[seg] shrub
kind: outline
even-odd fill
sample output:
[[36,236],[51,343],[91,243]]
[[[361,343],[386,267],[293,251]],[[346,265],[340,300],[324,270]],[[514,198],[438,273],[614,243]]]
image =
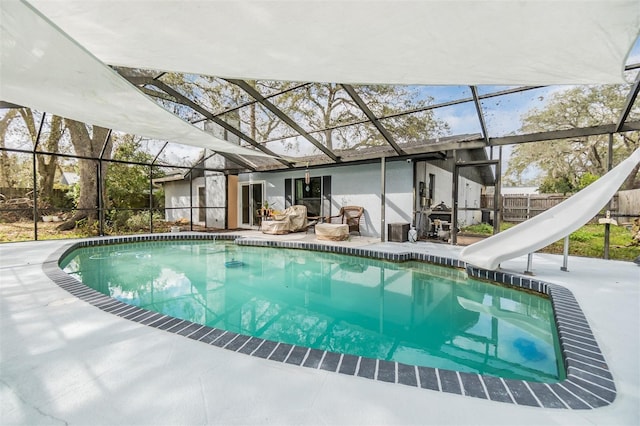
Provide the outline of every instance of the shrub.
[[[126,226],[130,231],[134,231],[149,230],[150,216],[150,211],[142,211],[133,215],[126,220]],[[153,216],[153,222],[161,221],[164,217],[159,213],[154,211]]]
[[111,228],[116,232],[123,230],[127,227],[127,223],[130,218],[133,214],[133,212],[129,210],[110,210],[107,214],[107,222],[110,228]]

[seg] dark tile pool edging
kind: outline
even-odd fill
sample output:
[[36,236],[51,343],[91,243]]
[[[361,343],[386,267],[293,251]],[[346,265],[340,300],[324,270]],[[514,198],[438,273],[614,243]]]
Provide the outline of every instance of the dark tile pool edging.
[[[479,269],[465,264],[460,260],[413,252],[393,253],[375,250],[304,242],[282,242],[247,238],[233,234],[176,233],[121,237],[98,238],[68,244],[50,255],[43,265],[43,272],[58,285],[73,295],[105,311],[124,318],[232,351],[275,361],[382,381],[496,401],[543,408],[591,409],[611,405],[617,394],[612,375],[585,316],[571,291],[559,285],[504,272]],[[409,365],[395,362],[337,353],[266,340],[197,324],[123,303],[89,288],[60,269],[59,261],[76,248],[135,242],[147,242],[177,240],[233,240],[239,245],[273,247],[313,250],[401,262],[413,260],[466,269],[468,275],[480,279],[492,281],[548,295],[552,304],[566,371],[566,380],[550,384],[500,378],[472,373]]]

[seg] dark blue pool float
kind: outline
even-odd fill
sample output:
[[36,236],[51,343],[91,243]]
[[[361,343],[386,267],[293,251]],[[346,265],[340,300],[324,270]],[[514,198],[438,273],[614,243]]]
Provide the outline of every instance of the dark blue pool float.
[[225,267],[230,268],[236,268],[244,266],[245,264],[244,262],[236,260],[233,260],[225,262]]

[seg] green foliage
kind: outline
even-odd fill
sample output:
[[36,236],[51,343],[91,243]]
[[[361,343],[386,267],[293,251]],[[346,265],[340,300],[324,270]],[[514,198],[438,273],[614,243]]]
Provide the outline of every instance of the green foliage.
[[99,235],[99,222],[96,220],[91,220],[84,218],[76,222],[76,231],[82,235],[89,236],[95,236]]
[[598,179],[600,177],[588,172],[585,172],[580,178],[578,183],[578,187],[576,189],[579,191],[585,188]]
[[[462,233],[482,235],[486,235],[488,236],[493,234],[493,225],[486,223],[477,224],[466,226],[460,230]],[[500,230],[501,232],[514,226],[515,226],[515,223],[501,222],[500,225]]]
[[[150,212],[146,210],[145,211],[139,212],[133,215],[126,221],[126,225],[129,231],[138,231],[149,230],[150,218]],[[157,212],[153,212],[153,222],[160,222],[163,218],[161,214]]]
[[577,192],[585,188],[592,183],[596,181],[599,177],[589,172],[586,172],[578,177],[575,183],[569,180],[568,176],[562,176],[558,178],[554,178],[547,176],[543,179],[537,190],[541,193],[555,194],[559,193],[564,194],[569,194]]
[[569,240],[575,242],[587,242],[595,238],[594,233],[584,229],[580,229],[569,235]]
[[[106,215],[110,233],[123,234],[140,231],[145,232],[149,232],[150,226],[150,212],[147,210],[138,211],[132,210],[114,210],[107,211]],[[154,229],[163,222],[164,218],[159,211],[154,211],[153,214]]]
[[113,233],[114,232],[116,233],[123,232],[126,228],[128,219],[133,215],[133,210],[117,210],[113,209],[108,211],[105,215],[106,220]]
[[[150,179],[161,177],[165,175],[158,167],[133,164],[111,163],[108,168],[106,179],[107,204],[111,207],[122,209],[130,209],[145,208],[149,206]],[[141,144],[140,140],[126,134],[123,139],[119,141],[114,153],[115,159],[141,163],[151,163],[153,159],[151,155],[140,150]],[[153,198],[154,206],[158,206],[164,199],[163,191],[154,191]]]
[[[373,126],[350,126],[348,124],[362,122],[363,113],[342,85],[331,83],[312,83],[281,94],[274,98],[278,107],[304,128],[321,129],[332,129],[313,134],[320,142],[331,149],[359,148],[369,146],[388,145],[380,134]],[[356,90],[371,110],[379,116],[392,116],[397,113],[412,110],[417,112],[384,120],[384,125],[399,143],[421,142],[427,139],[450,134],[449,124],[437,117],[432,110],[425,108],[434,102],[433,98],[425,96],[410,86],[392,85],[359,85]],[[188,96],[198,98],[212,111],[225,109],[247,102],[247,94],[236,85],[222,84],[213,77],[168,73],[161,79]],[[298,152],[298,144],[292,141],[290,128],[259,105],[252,104],[236,112],[225,114],[223,119],[236,127],[246,129],[247,134],[258,141],[282,138],[281,142],[290,153]],[[283,81],[249,80],[248,84],[262,94],[280,92],[295,87],[297,83]],[[186,119],[190,118],[190,110],[175,106],[174,112]]]
[[570,182],[566,176],[555,179],[546,176],[539,186],[537,190],[541,193],[556,194],[560,193],[562,194],[566,194],[575,192],[575,186]]
[[77,206],[80,195],[80,187],[78,183],[69,186],[66,192],[66,196],[67,200],[69,200],[70,205],[72,208],[76,208]]
[[479,224],[471,225],[463,228],[461,231],[465,233],[485,235],[489,235],[493,234],[493,226],[489,224],[485,223],[481,223]]
[[0,173],[0,187],[21,188],[28,188],[33,187],[33,180],[31,156],[27,154],[17,153],[12,153],[5,151],[0,151],[0,169],[4,170],[8,173]]
[[[523,177],[534,171],[540,171],[540,180],[532,183],[539,184],[541,192],[571,193],[583,188],[596,177],[604,175],[607,170],[609,135],[585,137],[515,145],[504,178],[505,182],[516,184],[523,184]],[[620,109],[624,104],[628,89],[627,85],[604,85],[602,86],[579,86],[551,95],[544,108],[529,111],[522,118],[522,133],[531,133],[578,128],[613,123],[617,121]],[[635,131],[616,134],[613,139],[613,165],[617,164],[640,146],[640,132]],[[638,174],[629,177],[624,188],[633,188],[638,182]]]

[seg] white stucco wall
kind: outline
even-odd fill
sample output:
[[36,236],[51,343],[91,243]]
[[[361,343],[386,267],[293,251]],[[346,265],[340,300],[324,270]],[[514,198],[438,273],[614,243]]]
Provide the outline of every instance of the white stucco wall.
[[206,217],[206,227],[225,228],[225,217],[226,211],[225,207],[226,199],[226,180],[223,174],[208,172],[205,178],[206,182],[206,204],[207,208]]
[[[331,215],[337,215],[341,206],[351,205],[362,206],[365,210],[361,223],[361,235],[380,237],[382,228],[381,199],[381,163],[368,164],[310,169],[311,177],[331,176]],[[165,184],[166,205],[180,208],[173,210],[167,209],[165,214],[168,221],[174,221],[181,218],[198,222],[198,188],[204,185],[207,207],[206,226],[220,228],[225,227],[226,203],[226,178],[222,173],[205,171],[205,176],[193,179],[193,217],[190,210],[189,180],[169,182]],[[389,223],[414,223],[414,210],[420,209],[417,187],[414,207],[414,163],[403,161],[386,162],[385,234]],[[283,171],[268,173],[257,172],[240,174],[237,183],[264,183],[264,197],[274,209],[281,210],[285,208],[285,180],[304,177],[304,170],[299,169],[294,171]],[[415,164],[416,170],[415,183],[424,182],[428,191],[429,173],[436,175],[432,202],[433,206],[443,201],[449,207],[453,207],[452,196],[452,173],[426,161],[421,161]],[[459,187],[459,208],[475,208],[479,207],[482,185],[460,176]],[[481,212],[460,210],[458,214],[458,227],[481,222]],[[219,168],[224,166],[224,157],[215,156],[205,161],[208,168]]]
[[[361,223],[361,234],[367,236],[380,236],[381,226],[381,172],[379,164],[368,164],[364,165],[350,165],[346,167],[338,167],[315,169],[310,170],[311,177],[332,175],[331,215],[337,214],[341,206],[348,205],[364,206],[365,210]],[[386,167],[386,207],[385,212],[387,224],[398,222],[411,223],[413,194],[412,179],[412,165],[405,162],[387,162]],[[277,209],[283,209],[285,204],[284,195],[285,191],[284,184],[286,178],[299,178],[304,176],[303,170],[272,173],[252,173],[239,175],[239,182],[259,181],[266,180],[265,195],[270,204]]]
[[[453,186],[453,173],[447,171],[427,162],[418,162],[416,166],[416,182],[424,181],[428,192],[429,178],[429,174],[435,174],[435,182],[432,206],[444,202],[448,208],[453,208],[452,196]],[[461,209],[466,208],[478,208],[480,201],[482,185],[460,176],[458,184],[458,227],[462,227],[481,222],[481,211],[466,211]],[[419,209],[419,200],[416,198],[416,209]]]
[[[348,205],[364,206],[365,211],[361,224],[362,236],[381,236],[381,174],[380,163],[339,167],[310,169],[311,177],[332,175],[331,215],[337,214],[341,206]],[[413,163],[395,161],[386,163],[386,190],[385,225],[392,223],[414,223],[413,194]],[[285,179],[303,177],[303,170],[269,173],[260,173],[240,174],[239,182],[252,182],[265,181],[265,197],[274,208],[282,210],[285,205],[284,195],[285,191],[284,186]],[[427,162],[419,162],[416,166],[416,182],[423,181],[428,185],[428,173],[436,175],[434,191],[433,204],[438,204],[443,200],[448,207],[452,208],[452,182],[453,174]],[[459,208],[479,208],[482,185],[460,176],[459,185],[458,203]],[[481,211],[458,211],[458,227],[481,222]]]
[[164,184],[165,196],[165,205],[168,207],[173,207],[178,209],[165,208],[165,220],[173,222],[181,218],[189,220],[190,216],[190,204],[191,202],[189,194],[189,180],[184,181],[178,181],[168,182]]
[[[207,210],[206,215],[206,227],[225,228],[226,202],[226,179],[223,173],[219,172],[205,171],[205,175],[206,187],[205,193]],[[224,168],[226,161],[223,156],[215,155],[205,160],[205,166],[209,168]]]
[[460,228],[474,224],[480,223],[482,214],[480,210],[468,211],[459,210],[464,208],[480,208],[480,203],[482,186],[468,179],[461,177],[459,182],[458,207],[459,208],[458,217],[458,225]]

